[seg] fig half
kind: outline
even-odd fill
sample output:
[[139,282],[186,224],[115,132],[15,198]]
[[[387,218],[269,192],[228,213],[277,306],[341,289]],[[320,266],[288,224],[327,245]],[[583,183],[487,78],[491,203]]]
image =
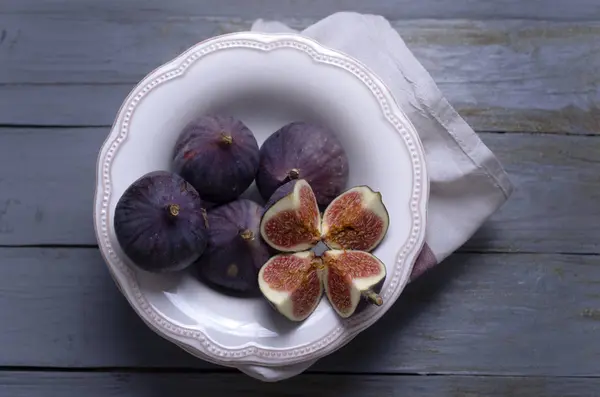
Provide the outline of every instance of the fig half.
[[354,314],[363,298],[372,304],[379,306],[384,302],[378,294],[386,277],[386,269],[384,264],[376,257],[368,252],[348,250],[328,250],[323,253],[322,258],[323,269],[322,278],[326,295],[329,301],[335,310],[341,317],[346,318]]
[[196,189],[203,199],[216,204],[222,204],[235,200],[251,185],[258,169],[260,155],[258,144],[252,132],[242,121],[229,116],[213,115],[205,115],[195,119],[185,126],[176,142],[173,155],[173,163],[174,171],[178,173]]
[[277,189],[267,204],[260,225],[260,232],[265,241],[276,250],[284,252],[296,252],[313,248],[321,239],[320,225],[321,218],[317,202],[312,189],[306,180],[293,180]]
[[263,210],[262,206],[250,200],[244,199],[239,199],[209,211],[207,217],[209,227],[208,232],[208,244],[205,252],[194,265],[202,278],[217,286],[234,291],[248,293],[258,292],[257,276],[261,267],[270,257],[269,247],[260,236],[259,226]]
[[349,167],[347,155],[341,144],[332,131],[324,126],[306,122],[292,122],[282,127],[266,139],[260,149],[260,162],[256,180],[257,188],[264,199],[268,200],[278,188],[290,180],[297,179],[305,179],[310,183],[314,191],[318,203],[323,208],[345,189],[349,175]]
[[321,240],[331,249],[343,249],[371,251],[382,241],[389,227],[389,216],[379,192],[375,192],[367,186],[358,186],[348,190],[337,197],[326,209],[321,220],[316,198],[311,187],[305,179],[291,181],[277,189],[267,204],[267,209],[261,221],[261,234],[266,242],[275,249],[284,252],[297,252],[312,248]]
[[126,255],[139,267],[147,271],[159,273],[181,270],[189,266],[201,256],[207,246],[206,214],[200,196],[192,186],[178,175],[167,171],[155,171],[144,175],[132,183],[124,192],[117,202],[114,217],[114,229],[119,244]]
[[381,194],[366,186],[357,186],[346,191],[334,199],[324,212],[321,227],[323,241],[330,249],[343,249],[371,251],[382,241],[389,227],[389,216],[382,200]]
[[323,294],[323,286],[320,275],[321,259],[317,257],[310,251],[305,251],[292,254],[280,254],[273,257],[262,267],[259,273],[258,282],[260,289],[264,296],[276,310],[292,321],[301,321],[307,318],[317,307]]

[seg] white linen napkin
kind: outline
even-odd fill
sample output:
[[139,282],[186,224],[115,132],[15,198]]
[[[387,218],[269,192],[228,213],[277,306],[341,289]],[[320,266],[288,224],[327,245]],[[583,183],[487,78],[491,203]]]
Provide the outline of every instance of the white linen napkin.
[[[463,120],[442,95],[430,75],[413,55],[399,35],[384,17],[350,12],[339,12],[323,19],[301,32],[305,36],[315,39],[325,46],[342,51],[363,63],[383,80],[416,128],[424,147],[430,183],[430,192],[425,246],[415,263],[411,277],[411,281],[440,262],[468,240],[474,233],[508,198],[512,192],[513,187],[500,163],[467,123]],[[301,373],[314,364],[313,360],[302,363],[283,367],[241,366],[239,370],[257,379],[270,382],[286,379]],[[251,30],[269,33],[298,32],[279,22],[258,19],[253,25]]]

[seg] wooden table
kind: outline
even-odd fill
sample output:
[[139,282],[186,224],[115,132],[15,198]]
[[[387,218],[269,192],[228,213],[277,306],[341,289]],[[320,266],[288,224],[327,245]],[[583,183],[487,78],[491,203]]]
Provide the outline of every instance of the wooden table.
[[[218,0],[0,0],[0,397],[84,396],[88,397],[189,396],[210,395],[376,397],[383,396],[600,396],[600,2],[596,0],[495,0],[420,0]],[[278,384],[264,384],[236,372],[196,360],[147,329],[118,292],[98,252],[92,224],[95,160],[122,99],[142,76],[192,44],[216,34],[246,29],[256,17],[277,17],[299,29],[341,8],[381,14],[389,18],[456,108],[477,131],[504,164],[517,190],[507,204],[458,252],[432,272],[410,285],[390,312],[341,351],[320,361],[304,375]]]

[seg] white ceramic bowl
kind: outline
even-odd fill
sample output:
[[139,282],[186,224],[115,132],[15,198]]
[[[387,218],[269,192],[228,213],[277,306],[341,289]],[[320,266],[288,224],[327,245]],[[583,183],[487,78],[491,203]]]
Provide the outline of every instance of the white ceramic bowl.
[[[319,358],[338,349],[383,315],[397,299],[407,282],[412,266],[424,240],[428,180],[422,147],[416,132],[387,89],[375,75],[353,59],[299,35],[243,32],[216,37],[198,44],[145,77],[127,97],[119,111],[112,129],[99,154],[94,212],[95,226],[100,249],[115,281],[133,308],[153,330],[191,353],[208,361],[232,367],[250,364],[269,366],[287,365]],[[374,252],[385,264],[388,274],[381,293],[385,303],[380,307],[372,307],[346,320],[339,318],[324,298],[313,314],[303,323],[292,323],[277,313],[261,298],[236,298],[220,294],[201,283],[185,271],[170,275],[157,275],[144,272],[132,265],[122,252],[114,236],[113,211],[118,199],[131,182],[149,171],[169,168],[172,148],[181,128],[196,114],[220,112],[239,117],[253,130],[260,144],[279,127],[293,120],[317,121],[335,130],[348,155],[350,163],[349,187],[364,183],[381,192],[390,215],[390,226],[386,238]],[[245,196],[258,197],[252,186]]]

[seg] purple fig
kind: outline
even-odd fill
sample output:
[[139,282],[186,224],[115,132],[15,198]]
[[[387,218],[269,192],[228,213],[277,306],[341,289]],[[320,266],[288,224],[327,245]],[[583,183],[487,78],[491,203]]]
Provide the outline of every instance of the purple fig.
[[211,116],[202,116],[189,123],[183,130],[176,142],[173,158],[173,169],[192,185],[198,192],[203,199],[216,204],[221,204],[235,200],[250,186],[254,179],[259,165],[259,149],[256,139],[251,131],[243,122],[232,117],[215,115]]
[[167,171],[155,171],[144,175],[132,183],[125,191],[118,201],[115,209],[114,222],[115,233],[120,246],[126,255],[140,268],[150,272],[161,273],[182,270],[196,261],[205,250],[207,242],[206,215],[200,196],[192,186],[178,175]]
[[260,162],[256,179],[257,187],[262,197],[267,200],[271,197],[275,190],[287,182],[294,179],[305,179],[312,187],[320,207],[325,207],[346,188],[349,175],[349,168],[347,156],[341,144],[332,131],[322,126],[303,122],[293,122],[282,127],[268,138],[260,148]]
[[241,292],[258,292],[258,273],[261,267],[271,256],[269,247],[261,238],[259,226],[263,208],[255,202],[245,199],[239,199],[216,208],[208,212],[208,243],[206,251],[194,265],[201,277],[213,284],[226,289]]

